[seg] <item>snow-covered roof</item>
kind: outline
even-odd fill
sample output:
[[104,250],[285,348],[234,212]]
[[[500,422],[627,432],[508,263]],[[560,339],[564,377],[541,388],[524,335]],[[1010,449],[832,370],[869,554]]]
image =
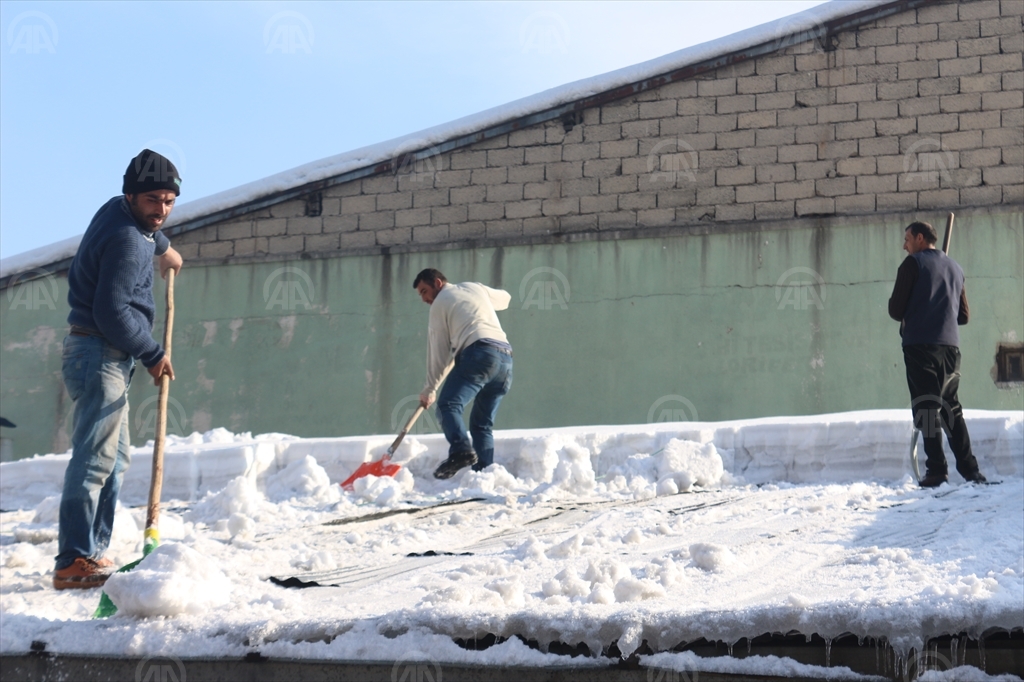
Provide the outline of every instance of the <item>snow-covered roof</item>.
[[[965,666],[979,663],[985,634],[1018,631],[1024,619],[1024,411],[964,410],[983,474],[1001,484],[982,487],[962,480],[954,470],[939,489],[921,489],[913,477],[907,446],[913,429],[908,409],[724,421],[572,426],[494,432],[495,463],[439,482],[431,473],[449,454],[443,433],[417,433],[406,438],[395,453],[395,476],[359,478],[350,492],[338,485],[364,462],[379,459],[392,440],[391,435],[300,439],[282,434],[234,434],[220,428],[183,437],[167,434],[163,496],[176,502],[160,512],[160,547],[134,570],[112,576],[104,587],[120,614],[113,620],[82,618],[98,605],[95,591],[46,588],[52,568],[51,542],[58,537],[61,486],[71,452],[1,463],[3,655],[23,656],[35,641],[56,655],[237,660],[256,651],[274,661],[385,662],[472,666],[487,680],[498,667],[548,666],[546,679],[561,679],[559,668],[608,667],[614,641],[622,658],[646,650],[641,660],[651,681],[660,667],[689,671],[678,676],[657,672],[657,678],[699,680],[705,672],[731,672],[744,679],[890,680],[879,677],[877,641],[891,667],[894,648],[904,660],[902,670],[950,664],[928,641],[952,634],[972,655],[952,671],[929,679],[1008,681]],[[106,556],[115,566],[140,557],[153,442],[132,448]],[[679,642],[759,640],[744,658],[676,652]],[[797,663],[784,642],[761,640],[760,634],[796,632],[817,641],[818,667]],[[1020,660],[993,646],[983,667],[993,675],[1020,669]],[[486,650],[464,650],[452,640],[486,633],[499,638]],[[589,656],[565,655],[549,642],[584,643]],[[850,634],[875,641],[860,648],[826,644]]]
[[[896,3],[891,0],[833,0],[799,13],[671,53],[655,59],[564,85],[443,124],[386,141],[328,157],[252,182],[177,206],[165,229],[189,223],[203,217],[303,186],[391,160],[403,154],[425,149],[499,125],[505,122],[545,111],[725,55],[768,43],[774,43],[780,49],[799,41],[787,41],[786,37],[821,28],[828,24],[873,8]],[[22,273],[73,257],[83,235],[78,236],[0,260],[0,278]]]

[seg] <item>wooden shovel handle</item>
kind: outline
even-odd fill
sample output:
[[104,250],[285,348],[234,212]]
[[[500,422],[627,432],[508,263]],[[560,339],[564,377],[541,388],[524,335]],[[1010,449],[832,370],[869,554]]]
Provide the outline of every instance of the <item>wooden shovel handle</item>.
[[421,404],[410,418],[403,429],[398,435],[388,450],[386,456],[390,458],[397,449],[407,434],[419,417],[424,412],[424,408]]
[[[151,483],[149,492],[145,538],[145,546],[150,546],[159,543],[158,523],[162,490],[163,462],[166,435],[167,405],[169,393],[170,377],[166,373],[160,377],[160,384],[158,398],[158,412],[152,464]],[[164,350],[167,358],[171,359],[174,315],[174,270],[170,268],[167,272],[166,299],[166,317],[164,335]]]
[[954,217],[954,213],[950,212],[947,217],[946,227],[942,247],[943,252],[948,255],[953,227]]

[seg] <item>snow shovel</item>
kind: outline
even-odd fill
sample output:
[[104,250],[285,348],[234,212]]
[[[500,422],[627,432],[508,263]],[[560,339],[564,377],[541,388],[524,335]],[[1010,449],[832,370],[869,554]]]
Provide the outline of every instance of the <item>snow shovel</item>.
[[351,476],[341,483],[342,488],[346,490],[352,490],[355,480],[371,474],[378,477],[389,476],[394,476],[400,469],[402,465],[391,462],[391,458],[407,434],[424,410],[421,404],[412,415],[402,430],[380,460],[362,463]]
[[[121,567],[117,572],[127,572],[132,570],[159,545],[159,535],[158,524],[162,486],[163,468],[167,415],[167,404],[169,391],[170,377],[164,373],[160,379],[157,420],[147,514],[147,518],[144,536],[143,557]],[[166,300],[166,320],[164,334],[164,349],[167,357],[171,358],[174,311],[174,270],[170,269],[167,273]],[[94,618],[104,618],[114,615],[118,608],[104,591],[97,609],[93,615]]]
[[[915,476],[919,482],[922,479],[917,451],[917,445],[919,438],[920,430],[915,427],[912,434],[912,438],[910,446],[910,459]],[[950,245],[954,219],[954,213],[950,212],[947,216],[947,221],[943,241],[942,249],[944,254],[948,255]]]

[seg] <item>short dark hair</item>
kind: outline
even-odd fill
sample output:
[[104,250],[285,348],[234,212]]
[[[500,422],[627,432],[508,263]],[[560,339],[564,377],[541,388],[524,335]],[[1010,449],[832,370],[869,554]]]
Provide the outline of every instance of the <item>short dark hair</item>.
[[937,241],[937,234],[935,230],[930,224],[923,222],[913,222],[904,230],[909,230],[915,236],[923,235],[927,243],[934,245]]
[[415,290],[421,282],[425,282],[432,286],[434,281],[438,279],[445,283],[448,281],[442,272],[433,268],[427,268],[418,273],[412,285]]

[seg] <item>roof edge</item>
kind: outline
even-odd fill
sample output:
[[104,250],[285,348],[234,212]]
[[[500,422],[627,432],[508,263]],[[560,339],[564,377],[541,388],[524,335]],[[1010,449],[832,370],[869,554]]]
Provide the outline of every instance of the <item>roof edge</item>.
[[[577,81],[427,129],[309,163],[178,206],[163,229],[170,237],[340,184],[396,170],[410,162],[447,152],[626,97],[811,40],[825,41],[828,36],[886,16],[937,2],[939,0],[832,0],[807,10],[638,64]],[[83,234],[0,260],[0,280],[73,258]]]

